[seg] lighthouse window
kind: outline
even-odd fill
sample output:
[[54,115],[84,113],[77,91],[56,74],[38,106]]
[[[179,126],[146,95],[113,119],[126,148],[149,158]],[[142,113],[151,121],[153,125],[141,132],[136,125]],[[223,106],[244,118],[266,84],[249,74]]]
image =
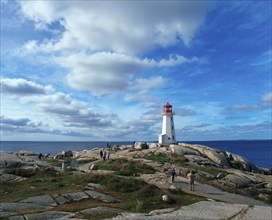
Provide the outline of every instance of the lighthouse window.
[[175,136],[173,136],[173,139],[175,139]]
[[174,126],[172,126],[172,131],[174,128]]

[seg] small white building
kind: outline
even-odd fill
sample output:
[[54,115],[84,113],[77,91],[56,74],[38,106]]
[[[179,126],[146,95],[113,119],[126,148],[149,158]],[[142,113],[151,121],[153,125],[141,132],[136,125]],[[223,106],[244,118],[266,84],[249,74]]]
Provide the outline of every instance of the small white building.
[[162,134],[159,135],[159,143],[164,144],[176,143],[175,130],[174,126],[174,122],[173,117],[174,113],[172,110],[172,105],[170,105],[167,101],[167,104],[163,106],[163,110],[162,115],[163,115],[162,128]]

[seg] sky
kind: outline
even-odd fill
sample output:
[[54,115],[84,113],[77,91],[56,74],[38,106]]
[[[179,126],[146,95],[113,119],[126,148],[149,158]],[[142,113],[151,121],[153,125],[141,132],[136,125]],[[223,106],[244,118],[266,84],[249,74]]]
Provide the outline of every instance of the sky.
[[199,141],[210,140],[271,139],[272,66],[271,31],[271,1],[163,1],[120,1],[60,1],[13,1],[1,0],[1,140],[12,141],[157,141],[162,128],[162,108],[168,101],[173,107],[177,141]]

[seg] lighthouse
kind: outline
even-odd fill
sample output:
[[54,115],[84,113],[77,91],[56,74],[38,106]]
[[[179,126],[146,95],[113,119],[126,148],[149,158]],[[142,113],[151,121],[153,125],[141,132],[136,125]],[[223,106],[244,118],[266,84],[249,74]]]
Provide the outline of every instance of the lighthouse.
[[173,117],[174,113],[172,110],[172,105],[170,105],[167,101],[166,105],[163,106],[163,110],[162,115],[163,115],[162,128],[162,134],[159,135],[159,143],[164,144],[176,143],[175,130],[174,126],[174,122]]

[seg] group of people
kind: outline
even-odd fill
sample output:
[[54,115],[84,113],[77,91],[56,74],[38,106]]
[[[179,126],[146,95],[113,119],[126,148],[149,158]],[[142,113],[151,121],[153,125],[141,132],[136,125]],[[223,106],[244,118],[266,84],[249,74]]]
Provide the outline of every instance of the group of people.
[[104,160],[105,162],[105,160],[110,158],[110,150],[103,149],[105,150],[102,151],[101,149],[100,154],[100,158]]
[[[194,191],[194,187],[195,175],[193,170],[191,170],[187,173],[187,177],[189,185],[189,189],[192,191]],[[173,166],[171,173],[172,178],[172,182],[174,182],[175,178],[177,175],[175,166]]]

